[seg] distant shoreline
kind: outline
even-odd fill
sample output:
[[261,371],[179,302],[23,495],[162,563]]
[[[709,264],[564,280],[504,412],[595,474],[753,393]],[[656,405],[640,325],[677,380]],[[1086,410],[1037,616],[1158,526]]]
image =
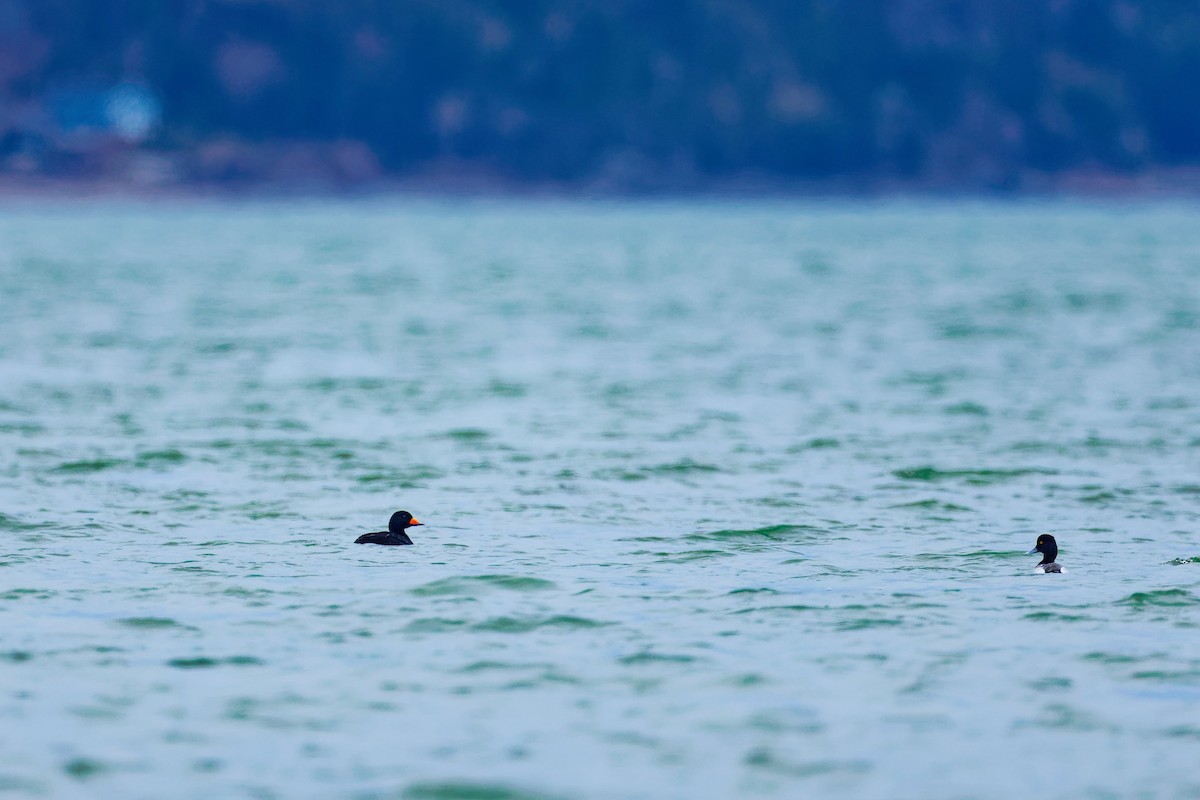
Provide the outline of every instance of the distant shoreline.
[[162,181],[151,182],[105,177],[73,177],[0,174],[0,201],[31,199],[108,200],[227,200],[236,199],[291,200],[332,198],[361,199],[396,197],[431,198],[498,198],[560,200],[783,200],[924,198],[1043,199],[1069,198],[1127,200],[1176,199],[1200,199],[1200,167],[1178,167],[1126,174],[1092,170],[1078,170],[1053,174],[1027,172],[1008,185],[942,179],[903,180],[844,177],[822,180],[789,180],[756,175],[677,182],[652,180],[634,189],[603,180],[566,182],[521,180],[470,170],[459,171],[436,168],[416,174],[349,182],[299,178],[295,180]]

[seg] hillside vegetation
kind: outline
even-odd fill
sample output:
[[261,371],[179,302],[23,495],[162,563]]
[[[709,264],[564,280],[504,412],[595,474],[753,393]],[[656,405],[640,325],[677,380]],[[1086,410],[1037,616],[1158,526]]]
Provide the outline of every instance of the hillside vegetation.
[[516,182],[588,183],[628,190],[697,186],[729,180],[906,182],[967,187],[1020,187],[1027,177],[1084,170],[1127,175],[1200,163],[1200,4],[1175,0],[757,0],[522,0],[354,0],[342,3],[258,0],[0,0],[0,174],[98,174],[140,169],[153,179],[187,181],[280,180],[299,175],[350,183],[425,172],[479,174]]

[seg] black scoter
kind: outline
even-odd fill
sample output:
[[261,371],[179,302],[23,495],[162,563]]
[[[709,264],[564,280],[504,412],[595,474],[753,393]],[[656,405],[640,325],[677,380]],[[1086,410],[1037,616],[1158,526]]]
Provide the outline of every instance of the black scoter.
[[387,531],[367,533],[356,539],[355,543],[366,543],[384,545],[412,545],[413,543],[409,536],[404,532],[406,528],[423,525],[407,511],[397,511],[391,516]]

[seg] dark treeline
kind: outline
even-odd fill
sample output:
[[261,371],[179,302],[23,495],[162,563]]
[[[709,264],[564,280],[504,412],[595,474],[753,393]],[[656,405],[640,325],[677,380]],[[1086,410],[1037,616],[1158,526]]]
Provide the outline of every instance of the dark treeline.
[[[1089,171],[1131,174],[1200,163],[1200,3],[1178,0],[349,0],[0,0],[0,173],[95,173],[151,155],[172,180],[276,179],[308,174],[352,181],[457,169],[531,182],[597,182],[627,189],[698,185],[736,179],[906,181],[933,185],[1020,187],[1027,176]],[[122,126],[112,90],[132,86],[134,124]]]

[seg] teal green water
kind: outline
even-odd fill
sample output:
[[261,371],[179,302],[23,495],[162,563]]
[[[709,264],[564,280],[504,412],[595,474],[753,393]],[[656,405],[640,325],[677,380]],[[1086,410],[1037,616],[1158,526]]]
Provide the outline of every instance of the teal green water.
[[[335,202],[4,207],[0,228],[0,785],[11,796],[257,798],[1200,797],[1200,208],[1185,204],[719,203]],[[402,507],[426,522],[404,549],[353,545]],[[1036,533],[1055,533],[1068,575],[1032,575]]]

